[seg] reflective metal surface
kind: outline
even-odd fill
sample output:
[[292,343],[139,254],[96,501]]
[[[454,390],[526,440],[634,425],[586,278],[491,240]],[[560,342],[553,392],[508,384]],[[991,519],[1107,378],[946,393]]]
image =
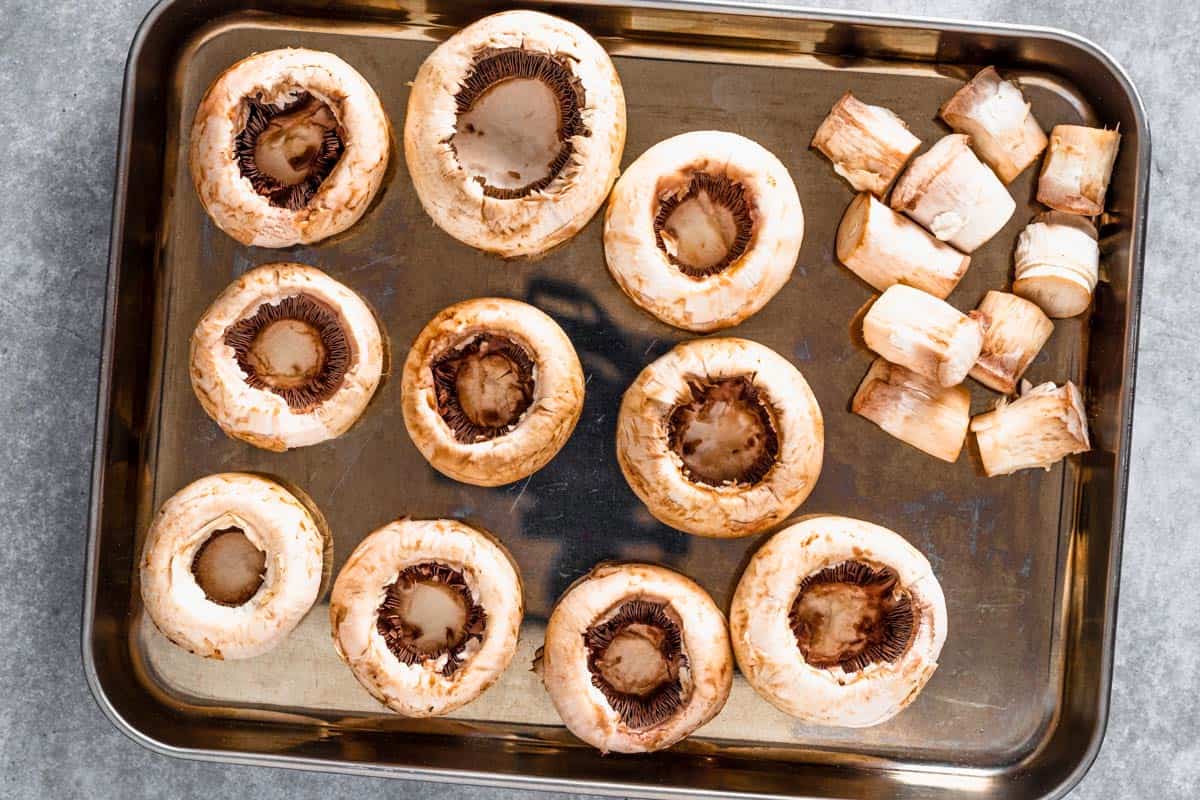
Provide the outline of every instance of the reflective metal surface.
[[[996,798],[1057,795],[1078,779],[1098,748],[1106,712],[1128,449],[1149,141],[1140,103],[1120,70],[1091,45],[1059,32],[678,3],[634,7],[608,2],[530,3],[583,24],[614,54],[627,96],[630,123],[625,164],[661,138],[702,127],[749,135],[777,154],[793,173],[806,213],[806,240],[791,282],[761,313],[729,332],[769,344],[801,367],[822,406],[827,430],[825,468],[802,513],[829,512],[861,517],[896,529],[928,555],[947,595],[950,633],[938,672],[913,707],[882,727],[856,731],[801,726],[759,699],[739,677],[726,710],[697,736],[669,752],[639,758],[601,757],[566,734],[528,665],[555,597],[597,560],[632,557],[668,563],[700,581],[723,607],[756,539],[712,542],[657,525],[626,487],[612,453],[619,396],[641,368],[683,337],[632,306],[603,267],[600,215],[574,240],[539,261],[504,263],[461,246],[431,225],[419,206],[397,149],[381,197],[357,227],[318,246],[277,251],[242,247],[212,226],[191,189],[183,143],[202,91],[226,66],[252,52],[288,45],[327,49],[344,57],[376,87],[398,136],[412,77],[437,40],[499,6],[485,2],[295,2],[249,3],[168,0],[151,13],[134,43],[127,72],[104,350],[83,647],[91,687],[114,722],[149,747],[187,757],[485,783],[627,794],[945,797],[961,792]],[[1096,451],[1052,470],[987,480],[972,448],[952,466],[919,454],[847,411],[850,398],[872,360],[848,336],[849,322],[873,293],[833,258],[834,230],[853,192],[807,144],[830,105],[846,90],[899,111],[928,146],[944,133],[935,111],[962,81],[987,62],[1023,78],[1039,121],[1119,124],[1124,137],[1102,232],[1105,276],[1090,320],[1062,320],[1028,377],[1082,383]],[[335,534],[336,569],[367,532],[399,515],[463,517],[489,528],[510,547],[525,577],[528,614],[517,659],[502,680],[475,703],[442,721],[405,720],[380,710],[336,659],[322,602],[278,650],[249,662],[207,662],[173,648],[147,623],[138,598],[136,561],[151,514],[169,495],[200,475],[230,469],[262,471],[299,485],[321,506]],[[517,297],[548,311],[570,334],[588,377],[586,406],[577,432],[554,462],[525,482],[491,490],[441,479],[421,458],[403,430],[396,374],[386,381],[358,426],[336,441],[284,454],[267,453],[224,437],[192,397],[186,371],[188,335],[207,304],[236,274],[274,259],[319,266],[363,295],[378,313],[391,340],[394,374],[418,330],[444,305],[481,294]],[[1035,213],[1035,169],[1011,185],[1019,209],[1003,232],[978,252],[951,302],[964,310],[1009,281],[1015,235]],[[970,381],[975,412],[996,396]]]

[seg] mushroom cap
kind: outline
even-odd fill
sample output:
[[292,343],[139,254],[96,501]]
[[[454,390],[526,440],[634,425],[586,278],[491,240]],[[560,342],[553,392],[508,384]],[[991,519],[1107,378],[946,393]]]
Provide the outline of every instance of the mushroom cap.
[[[282,262],[262,265],[247,272],[225,288],[201,318],[191,337],[190,372],[192,387],[203,409],[228,435],[262,448],[277,451],[314,444],[336,437],[348,430],[364,411],[379,384],[383,366],[384,345],[380,328],[371,310],[356,293],[319,270],[300,264]],[[287,297],[303,294],[319,299],[337,313],[351,351],[351,360],[341,385],[333,395],[310,410],[293,410],[283,397],[268,389],[255,388],[246,383],[246,374],[236,361],[234,348],[224,342],[225,331],[237,321],[253,315],[261,304],[276,304]]]
[[[948,630],[943,592],[926,558],[897,534],[881,526],[845,517],[819,515],[808,517],[778,532],[752,557],[735,590],[730,611],[731,639],[739,667],[755,691],[782,711],[810,723],[854,727],[872,726],[887,720],[908,706],[933,674]],[[799,648],[788,615],[804,578],[846,560],[894,570],[902,588],[910,595],[918,622],[906,652],[894,662],[873,663],[861,671],[846,673],[841,667],[819,668],[809,666]]]
[[[697,332],[711,331],[736,325],[762,308],[788,281],[798,257],[804,233],[804,213],[789,171],[771,152],[749,138],[723,131],[692,131],[661,141],[642,154],[617,181],[606,212],[604,238],[607,267],[620,287],[639,306],[670,325]],[[745,252],[725,269],[705,277],[691,277],[679,269],[658,245],[654,226],[665,184],[687,185],[694,172],[710,172],[740,183],[752,208],[753,234]]]
[[[515,654],[523,611],[521,579],[512,558],[499,542],[485,532],[452,519],[422,520],[402,519],[389,523],[370,534],[352,553],[336,579],[331,597],[330,614],[334,647],[362,685],[374,698],[406,717],[442,716],[474,700],[498,679]],[[475,600],[486,612],[487,619],[482,641],[470,640],[463,663],[448,677],[440,673],[445,657],[408,666],[396,658],[377,629],[378,612],[389,586],[405,568],[430,561],[445,564],[461,572]]]
[[[600,564],[559,599],[548,621],[541,658],[541,676],[560,718],[572,733],[603,752],[648,752],[670,747],[713,718],[725,704],[733,682],[726,620],[705,590],[685,576],[666,568],[647,563]],[[624,600],[640,596],[667,603],[681,622],[682,648],[688,663],[680,672],[685,704],[666,722],[643,730],[629,728],[612,708],[601,690],[593,684],[583,633]]]
[[[505,298],[479,298],[458,303],[443,310],[423,329],[408,354],[403,373],[402,404],[406,429],[417,448],[434,468],[453,479],[480,486],[498,486],[518,480],[538,471],[555,456],[571,435],[582,411],[585,381],[580,363],[569,338],[550,317],[531,305]],[[519,344],[533,360],[534,391],[532,401],[513,429],[492,439],[469,443],[459,442],[439,410],[431,362],[438,356],[473,335],[482,333],[499,334]]]
[[[823,458],[824,432],[822,415],[815,397],[799,370],[776,352],[758,343],[738,338],[713,338],[684,342],[645,368],[624,395],[620,410],[617,433],[617,454],[620,467],[631,488],[660,522],[690,533],[714,537],[739,537],[762,531],[787,517],[806,499],[817,481]],[[747,376],[769,407],[779,447],[775,464],[761,480],[750,486],[714,486],[690,480],[684,473],[682,459],[669,444],[669,419],[674,408],[690,395],[689,380],[711,381]]]
[[[194,654],[215,659],[244,659],[270,651],[292,631],[317,600],[322,582],[326,549],[332,542],[323,518],[280,484],[260,476],[244,473],[221,473],[203,477],[180,490],[163,504],[150,527],[143,551],[140,573],[141,595],[147,612],[157,628],[172,642]],[[239,528],[249,541],[266,555],[266,571],[260,589],[244,604],[232,607],[210,601],[191,570],[198,551],[215,532],[228,528]]]
[[[565,20],[539,12],[517,10],[490,15],[466,27],[441,44],[421,65],[411,90],[405,123],[404,146],[408,170],[425,211],[442,230],[467,245],[508,258],[538,255],[573,236],[586,225],[604,201],[618,173],[626,134],[625,100],[617,72],[605,50],[581,28]],[[543,189],[513,200],[487,197],[482,186],[459,162],[451,142],[459,115],[455,95],[466,79],[479,52],[511,48],[540,52],[565,58],[584,92],[584,106],[580,109],[583,125],[590,134],[572,136],[573,154],[556,179]]]
[[[217,226],[242,244],[275,248],[317,242],[349,228],[364,214],[380,186],[386,170],[390,148],[389,125],[377,95],[366,80],[349,64],[329,52],[288,48],[251,55],[230,67],[211,85],[196,110],[191,131],[189,163],[195,187],[202,204]],[[295,210],[273,206],[241,173],[234,145],[246,122],[245,99],[261,93],[264,102],[279,101],[302,89],[327,105],[337,119],[345,150],[305,207]]]

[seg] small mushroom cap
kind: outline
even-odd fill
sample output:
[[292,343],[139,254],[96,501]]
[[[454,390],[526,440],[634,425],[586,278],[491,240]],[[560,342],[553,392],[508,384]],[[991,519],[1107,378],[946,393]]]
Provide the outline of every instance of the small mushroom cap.
[[[619,415],[616,444],[619,464],[629,485],[659,521],[692,534],[716,537],[746,536],[763,530],[789,516],[807,497],[815,485],[821,469],[824,444],[823,420],[817,401],[800,371],[783,357],[761,344],[739,338],[713,338],[684,342],[645,368],[624,394]],[[714,381],[746,375],[769,407],[779,445],[776,463],[761,480],[750,486],[728,485],[714,486],[690,480],[684,473],[681,457],[670,447],[668,420],[674,408],[690,397],[689,381]]]
[[[702,587],[677,572],[652,564],[600,564],[559,599],[548,621],[541,663],[542,679],[560,717],[572,733],[603,752],[633,753],[661,750],[682,740],[715,716],[726,703],[732,684],[732,662],[725,618]],[[593,685],[583,633],[624,600],[640,596],[668,603],[680,621],[687,667],[680,672],[685,704],[665,722],[643,730],[629,728],[609,704],[602,691]]]
[[[796,188],[785,166],[774,155],[754,141],[732,133],[717,131],[692,131],[657,143],[631,164],[615,186],[606,214],[604,239],[606,263],[616,282],[635,303],[668,324],[692,331],[712,331],[735,325],[757,312],[784,286],[793,271],[803,239],[804,215]],[[707,172],[740,183],[752,208],[754,232],[744,254],[717,274],[695,279],[680,270],[657,244],[654,226],[663,190],[687,185],[695,172]]]
[[[201,478],[182,489],[165,502],[153,520],[143,550],[140,573],[141,596],[152,622],[170,641],[198,655],[216,659],[243,659],[266,653],[284,639],[308,612],[319,596],[330,535],[322,520],[312,514],[302,501],[273,480],[245,473],[220,473]],[[266,569],[260,589],[244,603],[233,608],[210,601],[192,572],[197,553],[215,532],[230,528],[240,529],[252,545],[266,555]]]
[[[378,98],[368,82],[346,62],[331,53],[304,49],[279,49],[253,55],[231,66],[211,85],[197,109],[192,126],[189,161],[195,187],[205,209],[219,227],[242,244],[276,248],[317,242],[349,228],[364,214],[382,183],[390,152],[389,125]],[[275,102],[296,91],[306,91],[330,108],[338,122],[345,148],[332,171],[322,182],[315,195],[302,209],[294,210],[273,206],[242,174],[234,154],[235,140],[246,124],[244,100],[261,94],[265,102]]]
[[[441,311],[421,332],[409,353],[404,369],[402,403],[406,428],[414,443],[433,467],[455,480],[482,486],[498,486],[518,480],[538,471],[554,457],[570,437],[582,411],[585,381],[580,363],[569,338],[551,318],[531,305],[505,298],[480,298],[457,303]],[[513,430],[489,440],[471,443],[459,442],[439,412],[431,364],[439,354],[478,333],[500,334],[521,345],[534,363],[534,392],[532,401]]]
[[[372,532],[352,553],[336,579],[331,597],[330,616],[335,649],[363,686],[376,699],[398,713],[412,717],[442,716],[474,700],[497,680],[514,656],[523,614],[522,583],[512,558],[498,541],[482,531],[455,520],[422,520],[400,519]],[[448,678],[441,671],[446,655],[433,662],[406,665],[396,658],[377,629],[378,614],[388,587],[405,568],[432,561],[450,566],[463,574],[475,601],[484,609],[487,619],[482,641],[469,641],[464,662]]]
[[[539,12],[517,10],[490,15],[466,27],[441,44],[420,66],[409,98],[404,135],[405,157],[414,186],[426,212],[441,229],[465,244],[507,258],[535,256],[576,235],[600,208],[619,172],[626,131],[625,99],[617,72],[605,50],[581,28],[565,20]],[[583,90],[585,103],[579,111],[588,134],[572,137],[573,155],[558,177],[544,189],[514,200],[485,197],[483,186],[461,166],[451,144],[458,118],[455,95],[469,74],[479,51],[515,48],[551,54],[567,59]]]
[[[380,328],[371,310],[356,293],[319,270],[296,263],[272,263],[252,269],[230,284],[204,313],[191,337],[190,374],[193,390],[205,411],[228,435],[262,448],[278,451],[315,444],[342,435],[361,416],[377,388],[382,372],[384,346]],[[351,350],[351,361],[339,389],[330,397],[311,410],[293,410],[283,397],[267,389],[257,389],[246,383],[246,374],[237,362],[233,348],[224,342],[225,331],[237,321],[253,315],[261,304],[274,304],[301,293],[315,298],[337,312]]]
[[[934,672],[948,631],[943,592],[926,558],[896,533],[875,524],[839,516],[812,516],[781,530],[754,554],[735,590],[730,613],[731,637],[738,666],[753,688],[764,698],[789,715],[814,724],[862,727],[879,724],[896,715],[913,701]],[[815,668],[805,662],[788,616],[802,581],[808,576],[847,560],[893,569],[901,589],[910,595],[917,622],[906,652],[894,662],[872,663],[861,671],[846,673],[841,667]]]

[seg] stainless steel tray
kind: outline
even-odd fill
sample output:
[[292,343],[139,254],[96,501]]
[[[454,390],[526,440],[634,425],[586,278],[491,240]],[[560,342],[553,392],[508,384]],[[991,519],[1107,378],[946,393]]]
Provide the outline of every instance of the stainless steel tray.
[[[540,261],[504,263],[462,247],[431,225],[417,202],[398,151],[381,198],[353,230],[319,246],[273,251],[241,247],[208,222],[190,186],[183,145],[200,93],[223,68],[253,51],[296,44],[338,52],[374,84],[397,131],[417,65],[452,30],[500,6],[485,2],[361,0],[303,1],[166,0],[149,15],[133,43],[126,73],[100,392],[83,637],[85,668],[98,702],[122,731],[157,751],[185,757],[455,781],[641,795],[706,794],[1021,798],[1062,795],[1083,773],[1098,749],[1106,718],[1127,468],[1150,140],[1140,101],[1121,69],[1096,47],[1065,32],[709,4],[532,3],[584,25],[615,55],[629,103],[628,162],[661,138],[698,127],[736,130],[763,143],[789,165],[805,206],[808,233],[793,280],[764,311],[733,331],[777,349],[802,367],[826,414],[825,471],[802,512],[838,512],[873,520],[900,531],[929,556],[949,598],[950,634],[938,672],[913,707],[882,727],[857,731],[805,727],[777,712],[737,679],[727,709],[700,734],[670,751],[645,757],[601,757],[566,734],[535,677],[525,669],[555,597],[594,562],[610,558],[652,559],[673,565],[702,582],[723,607],[756,539],[711,542],[656,525],[623,483],[612,452],[619,396],[638,371],[682,336],[640,312],[622,296],[604,269],[599,215],[575,240]],[[901,444],[846,410],[871,357],[851,343],[848,323],[872,292],[833,259],[834,230],[852,192],[807,145],[821,118],[844,90],[899,110],[928,145],[942,133],[935,109],[972,70],[989,63],[1022,77],[1042,124],[1083,121],[1120,126],[1124,136],[1102,232],[1105,274],[1091,319],[1062,321],[1031,371],[1033,380],[1071,378],[1084,385],[1096,450],[1051,470],[986,480],[974,451],[948,466]],[[192,478],[228,469],[263,471],[302,486],[323,509],[336,535],[337,568],[366,532],[399,515],[466,517],[498,533],[526,576],[528,614],[517,660],[498,685],[450,719],[416,722],[385,713],[361,690],[333,653],[322,603],[279,650],[245,663],[207,662],[170,647],[148,624],[140,606],[135,565],[148,522],[157,505]],[[558,458],[529,480],[497,490],[466,486],[439,477],[418,455],[401,425],[399,380],[387,380],[359,425],[337,441],[277,456],[225,438],[194,401],[186,373],[187,339],[201,311],[227,282],[252,265],[283,258],[320,266],[364,295],[384,320],[397,359],[434,312],[456,300],[493,293],[528,300],[552,314],[572,337],[588,375],[586,407],[577,432]],[[1019,209],[1003,233],[980,251],[951,301],[965,309],[1008,281],[1014,236],[1035,212],[1032,169],[1012,185]],[[976,412],[995,397],[972,384]]]

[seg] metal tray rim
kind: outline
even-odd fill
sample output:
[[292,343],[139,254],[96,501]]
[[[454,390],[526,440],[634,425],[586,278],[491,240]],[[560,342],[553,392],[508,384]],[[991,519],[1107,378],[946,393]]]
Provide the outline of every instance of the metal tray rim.
[[[653,792],[632,784],[602,782],[572,783],[559,779],[468,770],[374,765],[368,767],[345,761],[326,761],[306,757],[178,747],[152,737],[125,719],[113,705],[98,671],[92,646],[97,592],[97,569],[112,382],[116,311],[131,156],[134,70],[137,58],[150,39],[154,27],[177,0],[159,0],[142,19],[129,48],[124,72],[102,329],[90,489],[80,646],[85,680],[97,706],[118,731],[152,752],[185,760],[299,769],[308,771],[376,776],[541,790],[567,789],[587,794],[617,794],[642,797],[659,796],[700,797],[710,793],[686,787],[659,787]],[[1131,103],[1141,145],[1134,211],[1138,224],[1134,226],[1129,292],[1134,301],[1128,306],[1125,351],[1128,375],[1120,395],[1125,417],[1115,471],[1113,521],[1104,605],[1103,656],[1099,671],[1103,686],[1094,727],[1075,767],[1045,797],[1062,798],[1082,780],[1097,758],[1108,724],[1130,459],[1148,199],[1151,132],[1142,97],[1126,71],[1106,49],[1082,35],[1058,27],[986,22],[874,12],[839,12],[782,3],[751,4],[737,0],[652,0],[639,4],[668,10],[803,17],[832,22],[875,22],[902,27],[934,27],[939,29],[1010,34],[1034,34],[1056,40],[1089,53],[1115,77]],[[592,0],[596,5],[622,5],[621,0]],[[736,796],[750,798],[775,796],[738,792]],[[1036,758],[1037,747],[1026,758]]]

